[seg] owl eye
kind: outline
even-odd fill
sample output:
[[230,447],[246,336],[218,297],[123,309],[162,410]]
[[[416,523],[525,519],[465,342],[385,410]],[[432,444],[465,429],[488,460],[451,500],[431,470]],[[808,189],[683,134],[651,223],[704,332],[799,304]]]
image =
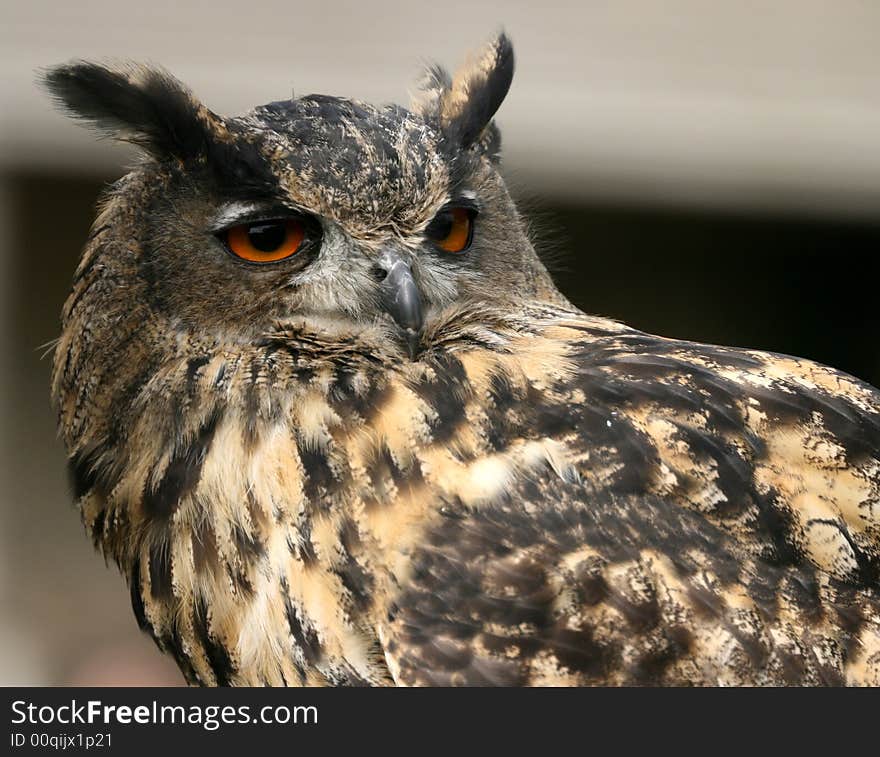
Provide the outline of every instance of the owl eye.
[[223,235],[227,247],[234,255],[244,260],[255,263],[271,263],[286,259],[296,254],[302,246],[305,238],[305,226],[300,220],[289,218],[259,221],[238,225],[227,229]]
[[456,253],[464,252],[472,244],[474,221],[477,212],[472,208],[464,207],[451,207],[440,211],[428,225],[425,232],[427,237],[433,241],[435,245],[447,252]]

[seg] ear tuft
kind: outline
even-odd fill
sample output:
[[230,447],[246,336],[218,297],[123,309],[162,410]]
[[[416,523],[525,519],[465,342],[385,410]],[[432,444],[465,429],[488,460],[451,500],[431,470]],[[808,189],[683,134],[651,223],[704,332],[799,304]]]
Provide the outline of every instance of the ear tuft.
[[450,85],[440,97],[439,110],[441,125],[444,131],[456,140],[460,147],[466,148],[479,141],[488,134],[490,123],[510,88],[514,71],[514,57],[511,42],[502,32],[497,38],[468,60],[462,68],[457,71]]
[[416,85],[417,90],[411,97],[410,109],[414,112],[428,118],[438,116],[440,103],[444,95],[452,87],[452,81],[448,72],[441,66],[433,64],[426,67]]
[[43,76],[43,83],[55,100],[72,115],[87,121],[100,130],[120,140],[135,143],[157,158],[174,157],[185,159],[204,153],[211,133],[211,122],[218,119],[194,98],[183,84],[163,70],[135,65],[114,68],[87,62],[76,62],[51,69]]

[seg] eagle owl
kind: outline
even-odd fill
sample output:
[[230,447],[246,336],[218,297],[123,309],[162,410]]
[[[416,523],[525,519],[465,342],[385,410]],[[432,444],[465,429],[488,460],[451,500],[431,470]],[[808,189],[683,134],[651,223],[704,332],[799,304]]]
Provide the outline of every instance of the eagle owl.
[[269,103],[235,119],[215,114],[161,69],[71,63],[46,74],[48,90],[73,114],[143,149],[143,160],[107,192],[74,278],[55,355],[52,388],[81,519],[96,545],[125,574],[137,623],[177,662],[189,683],[209,685],[299,685],[880,684],[880,394],[859,380],[806,360],[656,337],[576,309],[558,292],[536,253],[499,172],[500,137],[492,119],[511,85],[514,54],[501,34],[452,75],[431,68],[409,109],[316,95]]

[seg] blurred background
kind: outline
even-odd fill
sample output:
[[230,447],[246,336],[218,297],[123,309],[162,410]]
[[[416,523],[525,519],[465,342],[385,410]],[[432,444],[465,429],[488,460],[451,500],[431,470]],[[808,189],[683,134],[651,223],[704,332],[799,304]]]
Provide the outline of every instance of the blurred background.
[[48,401],[49,361],[42,346],[57,336],[61,306],[101,188],[122,174],[133,156],[126,148],[95,138],[54,111],[34,81],[39,68],[73,58],[131,58],[161,63],[190,85],[212,109],[231,115],[263,102],[314,92],[407,103],[409,86],[426,59],[452,67],[503,24],[515,43],[518,71],[499,117],[505,144],[505,171],[562,288],[582,308],[663,335],[806,355],[880,385],[877,284],[880,249],[880,4],[872,0],[778,0],[731,2],[628,0],[461,2],[251,0],[247,3],[108,0],[0,2],[0,386],[2,393],[0,476],[0,684],[180,683],[179,675],[137,630],[123,580],[93,552],[70,503],[64,460]]

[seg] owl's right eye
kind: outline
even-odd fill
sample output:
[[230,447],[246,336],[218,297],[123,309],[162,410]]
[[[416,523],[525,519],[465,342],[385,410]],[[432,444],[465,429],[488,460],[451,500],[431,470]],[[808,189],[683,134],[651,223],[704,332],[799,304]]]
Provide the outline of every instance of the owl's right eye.
[[441,210],[428,225],[425,231],[426,235],[438,247],[446,252],[453,253],[462,253],[470,247],[473,237],[474,220],[477,214],[476,209],[466,206],[452,206]]
[[232,254],[250,263],[274,263],[288,258],[294,255],[302,248],[306,233],[304,223],[298,219],[288,218],[252,222],[231,227],[224,232],[221,237]]

